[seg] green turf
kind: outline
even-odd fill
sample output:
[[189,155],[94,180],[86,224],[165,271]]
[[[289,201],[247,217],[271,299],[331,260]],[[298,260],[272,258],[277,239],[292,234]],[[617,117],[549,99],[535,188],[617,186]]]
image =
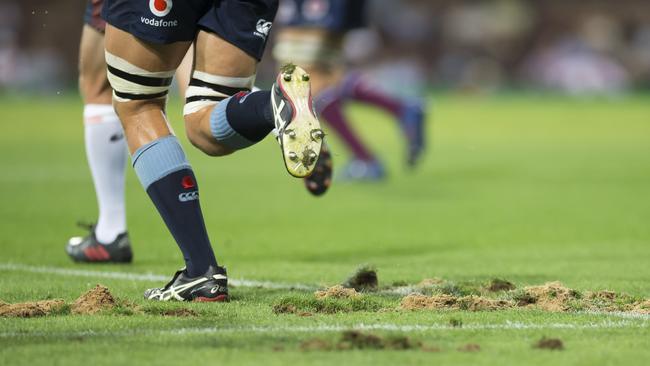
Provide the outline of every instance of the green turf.
[[[385,114],[357,106],[349,111],[360,123],[355,124],[389,167],[390,179],[380,184],[354,184],[337,182],[327,196],[316,200],[284,172],[275,142],[270,139],[253,148],[219,160],[201,155],[182,139],[201,185],[202,206],[217,255],[233,278],[324,285],[339,283],[359,264],[370,263],[378,267],[380,284],[399,282],[415,283],[424,278],[440,277],[454,281],[486,281],[495,277],[506,278],[519,286],[557,280],[579,290],[609,289],[650,298],[650,97],[641,96],[610,100],[570,100],[554,97],[440,97],[433,101],[429,152],[416,172],[404,168],[399,132]],[[513,364],[643,364],[650,359],[650,319],[581,313],[558,314],[535,311],[471,312],[405,312],[392,310],[399,302],[398,296],[377,296],[364,311],[299,316],[273,313],[273,305],[287,298],[309,298],[308,292],[233,287],[233,302],[224,305],[170,304],[166,307],[190,306],[201,316],[185,318],[110,313],[98,316],[56,316],[32,319],[0,319],[0,365],[175,364],[181,363],[293,364]],[[0,249],[0,265],[8,263],[65,268],[169,275],[182,264],[180,254],[131,171],[128,176],[128,217],[136,260],[132,266],[73,265],[62,250],[67,237],[81,233],[73,224],[80,219],[95,220],[95,199],[84,155],[80,104],[75,97],[60,96],[55,99],[0,99]],[[11,302],[57,297],[71,301],[98,282],[108,286],[116,296],[147,306],[140,300],[143,288],[161,283],[42,274],[0,269],[0,299]],[[360,324],[425,325],[433,328],[406,332],[381,330],[374,334],[404,334],[442,351],[355,351],[301,352],[300,342],[315,337],[336,341],[342,329]],[[558,337],[565,342],[565,351],[536,350],[531,345],[543,336]],[[335,164],[343,164],[348,156],[334,138]],[[183,136],[178,105],[170,109],[175,130]],[[470,342],[481,345],[481,352],[464,353],[455,349]],[[463,328],[450,327],[452,319],[462,321]],[[514,329],[513,323],[527,325],[526,329]],[[339,328],[321,331],[332,324]]]

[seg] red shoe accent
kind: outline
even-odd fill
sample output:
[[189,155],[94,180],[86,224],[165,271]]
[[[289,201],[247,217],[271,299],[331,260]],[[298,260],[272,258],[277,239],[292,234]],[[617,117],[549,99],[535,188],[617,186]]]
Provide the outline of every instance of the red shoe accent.
[[84,251],[85,256],[87,257],[89,261],[107,261],[110,257],[110,255],[103,246],[99,245],[97,246],[87,247]]
[[203,297],[198,297],[193,300],[195,302],[228,302],[229,300],[229,296],[227,295],[220,295],[218,296],[213,298]]
[[110,257],[110,255],[102,245],[98,245],[96,248],[96,250],[98,257],[100,261],[105,261],[109,259]]

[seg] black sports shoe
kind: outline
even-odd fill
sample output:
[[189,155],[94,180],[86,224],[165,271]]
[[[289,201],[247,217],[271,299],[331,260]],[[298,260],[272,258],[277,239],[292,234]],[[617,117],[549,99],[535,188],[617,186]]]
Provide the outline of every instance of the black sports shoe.
[[211,302],[224,302],[229,301],[226,269],[223,267],[216,267],[210,266],[204,275],[192,278],[187,275],[184,268],[176,272],[174,276],[170,282],[162,288],[155,288],[146,290],[143,297],[148,300],[163,301],[177,300],[182,301]]
[[320,196],[326,193],[330,186],[332,181],[333,165],[331,154],[327,145],[324,141],[321,147],[320,155],[317,161],[314,169],[311,175],[305,178],[304,177],[305,186],[310,193],[315,196]]
[[313,107],[310,82],[310,76],[301,68],[292,64],[288,64],[283,67],[274,84],[271,93],[271,102],[273,109],[275,125],[275,133],[281,148],[286,169],[293,177],[302,178],[309,176],[312,172],[318,159],[325,134],[322,130]]
[[131,263],[133,257],[129,237],[127,232],[118,235],[116,239],[111,243],[105,244],[99,243],[96,238],[94,225],[86,225],[80,224],[78,225],[84,227],[90,231],[89,235],[82,237],[74,237],[69,240],[66,246],[66,253],[76,262],[99,263]]

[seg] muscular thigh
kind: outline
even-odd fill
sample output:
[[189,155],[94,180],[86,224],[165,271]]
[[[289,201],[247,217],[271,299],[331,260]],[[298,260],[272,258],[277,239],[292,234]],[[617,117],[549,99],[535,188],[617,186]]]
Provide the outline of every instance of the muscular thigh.
[[106,31],[106,51],[125,60],[131,64],[144,70],[151,72],[171,71],[176,69],[181,62],[192,42],[176,42],[168,44],[155,44],[146,42],[124,31],[110,25],[108,25]]
[[252,75],[256,72],[257,60],[239,48],[221,38],[215,34],[204,31],[200,31],[197,37],[195,47],[195,70],[204,72],[215,75],[234,77],[247,77]]
[[106,67],[104,53],[104,34],[87,25],[83,28],[80,45],[79,66],[79,85],[81,94],[86,104],[110,104],[112,96],[111,88],[108,82],[106,74]]
[[[155,79],[158,74],[170,74],[178,67],[192,42],[177,42],[164,45],[147,43],[109,24],[106,29],[106,51],[109,62],[116,62],[120,64],[113,66],[128,74],[137,72],[136,78],[125,75],[120,76],[111,71],[111,75],[123,83],[127,82],[124,92],[138,94],[137,90],[131,89],[139,84],[138,77],[142,76],[146,79]],[[114,104],[126,133],[129,147],[132,152],[141,146],[163,136],[169,135],[171,130],[164,116],[166,98],[162,97],[129,98],[119,97],[121,89],[113,85],[117,97]],[[147,89],[143,89],[145,95],[150,93]],[[111,80],[112,84],[116,82],[116,80]]]

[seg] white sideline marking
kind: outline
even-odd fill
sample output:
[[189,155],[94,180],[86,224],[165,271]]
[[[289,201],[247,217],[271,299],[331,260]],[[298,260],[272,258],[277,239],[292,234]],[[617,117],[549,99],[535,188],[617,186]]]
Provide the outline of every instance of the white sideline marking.
[[635,322],[627,320],[619,320],[617,321],[606,321],[594,323],[577,324],[567,323],[547,323],[541,324],[514,322],[507,322],[499,324],[465,324],[461,327],[453,327],[447,324],[415,325],[401,325],[388,323],[378,324],[333,325],[297,326],[249,326],[220,328],[216,327],[200,328],[184,328],[163,330],[121,331],[114,332],[108,331],[54,332],[50,333],[40,332],[29,333],[21,332],[6,332],[0,333],[0,338],[51,336],[64,337],[79,337],[124,336],[194,335],[235,333],[276,334],[280,332],[289,333],[318,333],[341,332],[348,330],[371,331],[419,332],[436,331],[521,330],[568,329],[572,330],[589,329],[612,329],[621,328],[640,329],[650,327],[650,322],[645,320],[641,322]]
[[[159,275],[150,273],[144,274],[104,271],[82,270],[56,267],[40,266],[35,266],[13,263],[0,263],[0,270],[9,271],[14,271],[49,274],[67,276],[114,279],[147,282],[169,282],[170,276]],[[305,284],[297,284],[281,283],[266,281],[260,281],[240,279],[229,279],[229,283],[236,287],[254,287],[270,289],[290,289],[310,291],[316,290],[318,287]]]

